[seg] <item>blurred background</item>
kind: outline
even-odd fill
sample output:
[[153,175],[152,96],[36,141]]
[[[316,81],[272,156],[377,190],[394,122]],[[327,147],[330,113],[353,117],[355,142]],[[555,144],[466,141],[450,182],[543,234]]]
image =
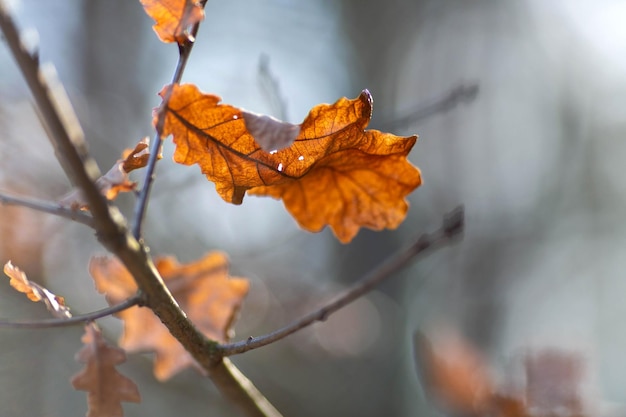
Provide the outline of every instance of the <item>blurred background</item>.
[[[390,0],[385,2],[369,0],[244,0],[209,3],[184,79],[228,103],[298,123],[315,104],[356,96],[366,87],[374,96],[374,117],[370,126],[402,135],[417,133],[421,137],[409,157],[423,172],[424,184],[409,197],[411,205],[406,221],[396,231],[361,231],[351,245],[340,245],[328,230],[313,235],[300,231],[278,200],[247,197],[241,207],[224,203],[196,167],[176,166],[171,160],[173,145],[167,140],[146,222],[145,237],[154,255],[172,254],[187,263],[214,249],[229,252],[233,275],[249,277],[253,285],[236,327],[237,339],[268,332],[313,309],[420,234],[438,228],[444,213],[463,203],[468,227],[463,240],[422,260],[326,321],[270,346],[232,359],[285,416],[425,416],[441,414],[415,373],[413,336],[416,331],[435,339],[445,328],[476,348],[503,389],[523,389],[523,361],[531,353],[549,349],[579,358],[581,407],[586,415],[626,415],[626,332],[621,330],[626,314],[626,221],[626,182],[622,179],[626,154],[626,3],[618,0]],[[39,43],[41,60],[54,62],[78,112],[92,152],[104,172],[143,136],[153,136],[150,111],[160,103],[156,94],[169,80],[176,64],[177,47],[160,43],[138,1],[15,0],[11,3],[27,39]],[[68,379],[81,368],[72,358],[80,346],[81,328],[39,330],[0,330],[0,403],[6,416],[80,416],[86,411],[85,394],[71,389]],[[88,257],[103,251],[88,228],[25,209],[0,206],[0,262],[11,261],[64,298],[76,313],[92,311],[106,306],[87,273]],[[53,200],[70,190],[37,118],[27,88],[5,44],[0,42],[0,190]],[[238,415],[208,381],[187,370],[164,384],[153,380],[149,355],[132,355],[121,371],[138,383],[144,402],[124,405],[127,416]],[[45,311],[9,288],[0,285],[0,318],[48,317]],[[107,336],[114,341],[122,329],[116,318],[102,320]],[[125,213],[132,212],[133,196],[117,200]]]

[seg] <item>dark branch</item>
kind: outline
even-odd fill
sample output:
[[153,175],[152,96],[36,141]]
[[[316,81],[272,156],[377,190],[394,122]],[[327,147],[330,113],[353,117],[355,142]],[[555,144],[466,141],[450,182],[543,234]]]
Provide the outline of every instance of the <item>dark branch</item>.
[[11,195],[1,192],[0,193],[0,204],[11,205],[26,207],[31,209],[69,219],[93,228],[93,218],[88,214],[79,210],[74,210],[61,205],[59,203],[42,200],[26,197]]
[[16,320],[0,319],[0,328],[30,329],[43,328],[63,327],[84,324],[91,321],[114,314],[132,307],[141,304],[141,297],[136,295],[116,305],[86,314],[77,315],[67,318],[57,318],[34,320]]
[[422,235],[415,243],[403,250],[391,256],[378,267],[363,277],[341,294],[317,310],[308,314],[286,326],[271,333],[257,337],[251,337],[245,340],[229,344],[220,345],[219,351],[225,356],[243,353],[270,344],[313,324],[318,321],[324,321],[332,314],[348,304],[362,296],[406,266],[413,260],[449,243],[463,232],[464,226],[464,209],[460,207],[445,216],[442,227],[434,233]]

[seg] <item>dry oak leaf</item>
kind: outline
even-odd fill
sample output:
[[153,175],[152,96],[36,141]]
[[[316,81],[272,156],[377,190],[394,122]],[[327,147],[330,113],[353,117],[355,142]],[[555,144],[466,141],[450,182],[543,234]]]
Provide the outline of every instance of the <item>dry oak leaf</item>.
[[[196,261],[182,266],[172,257],[157,258],[154,262],[165,283],[181,307],[199,330],[209,338],[221,342],[229,341],[232,332],[231,328],[250,285],[246,279],[230,277],[228,273],[228,260],[225,254],[218,252],[213,252]],[[155,351],[154,375],[160,380],[167,380],[176,373],[190,366],[202,371],[192,357],[172,335],[149,308],[133,307],[117,314],[124,322],[124,331],[120,340],[120,346],[130,352],[147,351]],[[123,265],[115,258],[101,257],[93,257],[90,262],[89,268],[99,292],[105,293],[108,303],[112,305],[119,303],[136,293],[137,287],[132,277]]]
[[[374,130],[364,130],[371,119],[372,109],[372,96],[365,90],[355,99],[342,98],[333,104],[322,104],[313,108],[301,125],[293,143],[284,149],[266,151],[259,143],[265,141],[251,133],[249,124],[254,115],[229,105],[219,104],[220,97],[202,93],[192,84],[166,86],[159,94],[164,98],[171,87],[171,94],[161,111],[164,116],[163,137],[172,134],[176,149],[174,155],[175,162],[188,165],[198,164],[209,180],[215,183],[217,192],[225,201],[240,205],[246,192],[253,195],[268,196],[283,200],[286,208],[303,229],[316,232],[329,225],[339,240],[347,244],[363,226],[376,230],[396,228],[404,219],[409,206],[405,197],[421,184],[420,171],[406,159],[418,136],[401,137]],[[281,132],[275,125],[269,129],[277,135],[290,134],[294,125],[285,124]],[[268,123],[261,123],[261,133]],[[155,126],[160,116],[156,114],[154,120]]]
[[[138,142],[134,149],[127,149],[123,151],[122,156],[106,174],[97,179],[96,185],[100,192],[109,200],[114,200],[120,192],[130,192],[135,190],[136,183],[130,180],[128,173],[136,169],[142,168],[147,165],[149,157],[149,139],[147,137]],[[88,205],[82,193],[79,189],[74,189],[59,200],[59,202],[62,206],[69,207],[76,210],[88,210]]]
[[145,11],[156,23],[153,28],[161,41],[167,43],[175,42],[182,44],[188,41],[194,41],[188,31],[190,27],[204,19],[204,11],[201,5],[197,1],[191,0],[140,0],[143,6]]
[[[121,163],[122,170],[127,173],[129,173],[137,169],[147,166],[150,157],[149,151],[150,141],[148,137],[145,137],[138,142],[134,149],[127,149],[122,152],[122,159],[117,163]],[[157,158],[163,158],[160,153]]]
[[470,344],[454,333],[444,334],[442,339],[435,346],[422,334],[418,332],[414,336],[414,352],[417,369],[425,391],[444,412],[449,415],[478,417],[485,415],[492,405],[494,389],[487,365],[481,354]]
[[108,344],[97,327],[91,323],[85,327],[85,333],[82,338],[84,346],[76,355],[76,360],[85,364],[84,368],[72,378],[71,382],[75,389],[88,391],[88,408],[87,417],[120,417],[124,415],[121,402],[140,402],[140,395],[136,384],[128,378],[122,375],[116,370],[115,366],[126,361],[126,356],[123,350]]
[[71,317],[70,309],[65,304],[64,298],[56,295],[37,283],[30,281],[22,270],[8,261],[3,268],[4,272],[10,279],[10,285],[19,292],[24,293],[32,302],[43,302],[50,313],[57,318],[66,318]]

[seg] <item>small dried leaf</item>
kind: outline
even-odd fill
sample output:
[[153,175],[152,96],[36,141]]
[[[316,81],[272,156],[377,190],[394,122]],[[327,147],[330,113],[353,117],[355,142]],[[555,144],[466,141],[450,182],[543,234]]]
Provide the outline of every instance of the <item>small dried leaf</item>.
[[170,43],[175,42],[181,44],[188,41],[193,41],[189,33],[189,28],[196,23],[204,19],[204,11],[197,1],[191,0],[140,0],[146,12],[156,23],[153,28],[162,42]]
[[[149,158],[149,139],[145,138],[138,142],[134,149],[125,149],[122,154],[122,159],[118,160],[108,172],[96,180],[96,186],[100,191],[108,200],[112,200],[116,198],[120,192],[130,192],[135,190],[136,183],[130,180],[128,174],[132,171],[146,166]],[[86,200],[79,189],[74,189],[69,193],[62,197],[59,202],[62,206],[69,207],[75,210],[88,210],[88,206]]]
[[[221,342],[229,341],[232,326],[249,287],[248,281],[242,278],[233,278],[228,275],[228,259],[223,253],[213,252],[199,260],[182,266],[173,257],[157,258],[155,263],[164,281],[181,307],[201,332],[211,339]],[[156,355],[154,367],[155,376],[160,380],[165,380],[189,366],[201,370],[191,356],[173,336],[155,315],[147,308],[133,307],[117,314],[124,322],[124,331],[119,345],[131,352],[144,351],[154,351]],[[89,268],[99,292],[105,293],[109,304],[114,305],[133,295],[137,288],[130,274],[116,258],[96,257],[91,259]]]
[[71,317],[70,309],[66,305],[63,297],[55,295],[44,287],[36,283],[29,280],[24,272],[9,261],[4,266],[4,272],[10,279],[10,285],[18,291],[25,294],[31,301],[36,302],[42,301],[53,316],[60,318],[66,318]]
[[43,297],[38,285],[34,285],[29,281],[24,272],[12,264],[9,260],[4,266],[4,272],[10,279],[10,285],[19,292],[24,293],[31,301],[36,302],[41,301]]
[[425,391],[443,411],[452,415],[459,415],[477,417],[482,416],[491,406],[493,390],[491,379],[488,374],[488,368],[479,353],[471,346],[460,338],[450,334],[446,336],[442,342],[434,347],[422,333],[415,333],[414,340],[415,358],[418,369]]
[[[150,142],[148,137],[145,137],[139,142],[133,150],[127,149],[122,153],[122,170],[127,173],[129,173],[134,170],[147,166],[150,154],[149,151]],[[158,154],[158,159],[162,159],[162,154]]]
[[85,333],[82,339],[84,346],[76,355],[76,360],[85,364],[84,368],[72,378],[71,382],[75,389],[88,392],[88,410],[87,417],[124,417],[121,402],[140,402],[141,398],[136,384],[128,378],[122,375],[114,367],[126,361],[126,354],[122,349],[109,345],[103,337],[100,331],[94,324],[85,326]]

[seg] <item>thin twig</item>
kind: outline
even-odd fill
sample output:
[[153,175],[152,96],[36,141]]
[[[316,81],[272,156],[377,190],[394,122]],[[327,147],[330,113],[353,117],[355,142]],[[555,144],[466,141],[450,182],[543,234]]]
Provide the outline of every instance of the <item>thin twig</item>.
[[10,328],[21,329],[26,328],[31,329],[61,327],[71,326],[88,322],[117,313],[142,303],[140,295],[136,295],[116,305],[89,313],[74,316],[67,318],[57,318],[33,320],[18,320],[0,319],[0,328]]
[[[141,239],[141,230],[147,207],[150,193],[155,177],[156,164],[161,150],[163,139],[161,135],[165,115],[164,111],[168,104],[171,94],[171,88],[169,88],[163,100],[159,113],[156,127],[156,134],[151,146],[149,158],[145,173],[143,185],[139,193],[133,216],[131,229],[133,236],[137,239]],[[179,55],[176,67],[173,75],[171,84],[179,84],[181,80],[196,39],[200,24],[198,21],[191,29],[189,37],[184,44],[179,45]],[[199,3],[203,8],[207,0],[204,0]]]
[[410,123],[414,124],[435,114],[445,112],[450,110],[461,103],[468,103],[474,100],[478,94],[479,88],[478,84],[471,84],[467,85],[461,85],[455,88],[443,97],[437,98],[426,104],[422,103],[416,107],[393,119],[384,121],[378,124],[377,128],[386,131],[397,129],[402,127]]
[[88,214],[82,211],[73,209],[60,205],[59,203],[26,197],[10,195],[0,191],[0,204],[20,206],[29,208],[38,211],[54,215],[78,222],[93,228],[94,226],[92,217]]
[[320,308],[306,315],[284,327],[268,334],[257,337],[250,337],[245,340],[229,344],[220,345],[219,350],[225,357],[246,352],[272,343],[298,331],[318,321],[324,321],[333,313],[362,296],[403,268],[419,256],[424,255],[444,245],[449,243],[463,232],[464,224],[464,215],[463,208],[459,207],[445,216],[442,227],[434,233],[422,235],[416,242],[405,249],[391,256],[378,267],[367,274],[341,294]]

